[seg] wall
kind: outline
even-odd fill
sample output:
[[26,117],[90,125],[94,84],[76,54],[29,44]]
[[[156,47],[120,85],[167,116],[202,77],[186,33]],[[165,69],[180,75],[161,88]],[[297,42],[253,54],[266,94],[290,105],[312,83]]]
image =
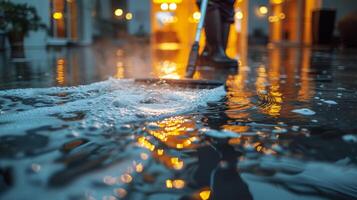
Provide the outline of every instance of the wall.
[[256,13],[259,6],[263,5],[268,7],[269,9],[269,0],[249,0],[249,8],[248,6],[249,11],[248,24],[248,34],[251,35],[254,31],[256,29],[261,29],[267,36],[268,34],[269,27],[268,20],[268,15],[264,16],[258,16]]
[[151,17],[150,19],[151,11],[151,0],[129,0],[128,3],[128,9],[132,14],[133,12],[133,19],[129,22],[128,23],[128,30],[130,34],[136,34],[141,26],[143,26],[145,34],[149,34],[151,31]]
[[78,22],[79,28],[79,39],[78,44],[81,45],[88,45],[92,43],[92,38],[94,30],[93,29],[94,27],[92,13],[94,4],[94,0],[78,0],[79,16],[79,24]]

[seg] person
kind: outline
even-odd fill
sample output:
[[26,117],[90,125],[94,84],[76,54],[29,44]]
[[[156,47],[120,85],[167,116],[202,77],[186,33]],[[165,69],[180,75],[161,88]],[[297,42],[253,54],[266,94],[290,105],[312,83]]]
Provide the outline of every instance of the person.
[[[230,67],[234,67],[238,66],[237,60],[230,58],[226,55],[226,50],[229,36],[230,26],[234,21],[234,6],[235,0],[209,0],[206,14],[205,23],[204,27],[206,36],[206,42],[205,47],[201,55],[200,54],[199,64],[202,65]],[[199,6],[202,0],[198,0],[197,3]]]

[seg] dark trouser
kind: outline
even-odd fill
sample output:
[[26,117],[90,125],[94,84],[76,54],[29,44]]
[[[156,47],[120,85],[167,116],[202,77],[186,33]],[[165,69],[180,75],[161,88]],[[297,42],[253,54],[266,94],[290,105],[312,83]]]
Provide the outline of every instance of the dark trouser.
[[[204,24],[206,36],[206,42],[204,50],[201,55],[200,64],[202,65],[227,66],[231,66],[235,67],[238,65],[237,60],[228,57],[225,52],[227,46],[231,24],[234,22],[234,6],[235,0],[209,0]],[[202,0],[198,0],[197,3],[200,4]]]
[[[221,21],[224,22],[230,23],[234,23],[234,6],[235,0],[209,0],[207,11],[208,12],[210,12],[210,10],[218,9],[220,11]],[[201,2],[201,0],[197,0],[197,5],[200,6]]]

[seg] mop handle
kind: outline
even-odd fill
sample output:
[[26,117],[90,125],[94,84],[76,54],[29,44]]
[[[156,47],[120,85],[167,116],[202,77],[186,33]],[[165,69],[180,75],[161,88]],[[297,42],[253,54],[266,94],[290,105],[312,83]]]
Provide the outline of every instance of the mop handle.
[[195,42],[199,42],[201,36],[201,32],[203,28],[204,24],[205,18],[208,2],[208,0],[202,0],[200,7],[201,15],[198,26],[196,32],[195,38]]

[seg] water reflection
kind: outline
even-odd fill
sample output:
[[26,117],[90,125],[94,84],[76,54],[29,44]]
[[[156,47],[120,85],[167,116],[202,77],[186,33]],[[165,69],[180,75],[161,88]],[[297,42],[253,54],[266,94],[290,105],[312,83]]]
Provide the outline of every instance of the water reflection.
[[57,78],[56,78],[58,85],[62,86],[63,85],[65,84],[65,60],[63,59],[58,59],[57,62],[56,70],[57,74]]
[[[293,48],[273,48],[268,49],[250,49],[247,58],[242,58],[242,65],[237,69],[217,69],[206,66],[200,66],[194,78],[203,79],[226,80],[226,96],[217,101],[209,102],[188,113],[160,118],[148,121],[145,117],[152,107],[144,107],[163,99],[176,102],[174,96],[158,93],[154,89],[134,88],[132,95],[146,91],[151,94],[137,102],[142,106],[142,111],[128,124],[120,124],[121,120],[131,113],[120,115],[122,110],[131,108],[112,90],[120,90],[124,82],[117,82],[109,88],[94,88],[85,93],[77,93],[69,88],[57,93],[24,91],[25,96],[0,95],[0,117],[5,116],[0,124],[1,129],[16,120],[14,114],[24,114],[21,119],[27,119],[32,109],[42,109],[46,111],[40,120],[41,127],[23,128],[25,135],[0,134],[0,157],[6,161],[0,163],[0,192],[7,191],[10,197],[19,197],[18,186],[13,184],[14,179],[23,180],[30,192],[34,188],[49,196],[48,189],[64,191],[62,198],[131,199],[289,199],[295,198],[312,199],[316,196],[332,199],[355,199],[356,157],[355,133],[357,129],[352,111],[356,105],[356,85],[351,79],[356,71],[353,67],[356,60],[353,56],[330,51]],[[49,50],[47,59],[30,60],[25,65],[2,60],[7,66],[1,66],[1,88],[61,86],[77,85],[106,79],[110,76],[120,79],[131,77],[146,77],[183,78],[187,49],[170,46],[156,47],[133,43],[129,45],[60,50]],[[99,105],[95,104],[78,104],[88,109],[60,112],[63,105],[95,98],[104,94],[105,105],[97,109],[95,114],[87,111]],[[305,115],[291,111],[302,108],[313,110],[315,115]],[[59,108],[54,114],[47,112],[53,108]],[[28,165],[22,162],[29,157],[31,161]],[[113,116],[108,115],[108,110],[115,111]],[[89,117],[94,117],[92,121],[84,121]],[[43,122],[48,116],[51,120]],[[323,172],[323,167],[330,170]],[[189,95],[181,95],[186,99]],[[29,123],[17,124],[23,126]]]

